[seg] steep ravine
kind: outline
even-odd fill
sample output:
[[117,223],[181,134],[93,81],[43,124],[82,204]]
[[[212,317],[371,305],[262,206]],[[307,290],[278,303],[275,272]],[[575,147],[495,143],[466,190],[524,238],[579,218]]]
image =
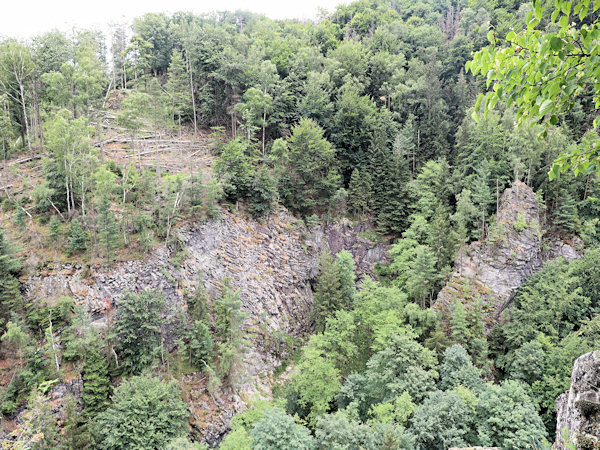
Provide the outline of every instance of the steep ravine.
[[[304,335],[310,328],[310,314],[313,298],[310,284],[317,274],[319,257],[326,246],[334,253],[346,248],[355,256],[359,275],[370,272],[374,264],[385,258],[387,247],[385,243],[375,244],[360,235],[369,228],[366,224],[353,225],[349,222],[307,229],[301,222],[282,210],[260,224],[239,214],[224,211],[221,219],[186,227],[179,231],[183,251],[177,255],[172,247],[160,247],[146,258],[117,264],[108,269],[100,267],[86,268],[79,265],[61,265],[47,268],[23,281],[23,293],[26,300],[42,299],[51,303],[63,295],[71,296],[78,302],[86,305],[94,321],[93,326],[104,326],[108,314],[114,314],[125,291],[162,290],[167,300],[168,316],[185,308],[185,293],[192,293],[200,282],[213,298],[220,293],[223,280],[228,277],[233,287],[239,290],[243,308],[248,314],[245,327],[250,343],[244,359],[246,378],[237,391],[226,390],[210,396],[206,389],[206,380],[201,373],[186,375],[184,390],[192,417],[192,427],[198,437],[213,443],[218,441],[226,431],[235,412],[245,407],[246,401],[256,394],[266,397],[270,395],[273,370],[282,362],[266,346],[275,329],[293,336]],[[66,390],[78,390],[79,382],[68,386],[57,386],[52,396],[59,396]],[[172,340],[166,328],[166,340]]]

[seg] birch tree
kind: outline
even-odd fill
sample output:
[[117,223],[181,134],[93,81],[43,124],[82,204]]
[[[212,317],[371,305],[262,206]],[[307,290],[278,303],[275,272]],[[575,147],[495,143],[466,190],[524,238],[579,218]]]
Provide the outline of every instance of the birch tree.
[[13,101],[18,104],[21,109],[23,123],[25,128],[25,136],[30,156],[34,158],[34,152],[31,144],[29,120],[28,117],[28,97],[31,84],[35,70],[35,66],[32,60],[30,50],[12,39],[3,43],[0,47],[0,92],[8,97]]

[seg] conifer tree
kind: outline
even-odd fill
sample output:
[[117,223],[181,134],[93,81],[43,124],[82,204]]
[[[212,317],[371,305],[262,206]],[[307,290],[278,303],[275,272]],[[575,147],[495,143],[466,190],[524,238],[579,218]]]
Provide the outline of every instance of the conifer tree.
[[366,171],[360,172],[357,167],[352,173],[348,190],[348,201],[350,213],[362,219],[370,212],[372,201],[371,197],[372,185],[370,174]]
[[472,190],[472,195],[473,203],[477,206],[480,218],[481,218],[481,227],[479,237],[483,238],[485,234],[485,225],[487,214],[487,210],[494,200],[491,190],[489,186],[489,181],[491,176],[490,167],[488,162],[485,158],[478,166],[476,169],[476,175],[473,181]]
[[466,313],[465,308],[460,300],[461,299],[455,299],[451,306],[451,330],[452,340],[456,343],[466,346],[468,343],[468,333],[469,335]]
[[166,87],[168,93],[171,98],[171,111],[173,122],[176,118],[181,132],[181,127],[182,117],[188,113],[191,106],[191,94],[189,88],[189,82],[185,67],[185,62],[180,51],[174,50],[171,59],[168,71],[168,79]]
[[52,215],[49,225],[49,237],[51,241],[55,243],[60,239],[62,234],[61,229],[61,224],[60,220],[55,216],[57,215]]
[[345,308],[350,308],[356,295],[355,272],[355,265],[354,258],[351,253],[345,250],[343,250],[336,254],[336,264],[339,270],[340,286],[342,305]]
[[26,225],[25,221],[27,216],[26,215],[25,210],[21,207],[18,206],[14,217],[14,221],[19,230],[24,230]]
[[98,230],[98,242],[102,251],[105,255],[107,263],[110,263],[114,257],[114,251],[118,248],[119,240],[119,235],[114,214],[110,209],[111,205],[108,196],[104,195],[101,199],[98,208],[97,224]]
[[340,278],[340,271],[339,267],[335,262],[330,252],[327,249],[323,254],[319,265],[320,273],[315,290],[314,296],[313,317],[316,332],[321,332],[325,329],[326,319],[330,316],[337,310],[341,309],[344,303]]
[[450,218],[446,207],[439,202],[429,224],[429,235],[427,240],[429,246],[432,250],[435,257],[437,271],[441,272],[447,269],[452,263],[456,246],[456,235],[452,228]]
[[241,308],[242,304],[239,295],[239,291],[234,290],[231,285],[229,280],[225,278],[223,291],[221,295],[215,302],[216,321],[217,335],[220,341],[218,346],[220,361],[220,374],[225,377],[227,382],[230,386],[235,384],[241,376],[241,365],[244,348],[247,342],[244,338],[243,327],[243,323],[246,317],[246,313]]
[[162,316],[166,301],[163,292],[145,291],[137,295],[129,293],[120,301],[115,324],[115,337],[122,364],[127,373],[139,373],[151,363],[157,351],[161,346],[161,328],[164,322]]
[[105,357],[99,351],[96,345],[92,345],[87,349],[86,356],[85,367],[82,375],[83,385],[83,394],[82,398],[85,412],[89,415],[93,416],[102,411],[108,401],[112,388],[109,376],[109,368]]
[[572,195],[567,190],[563,190],[560,195],[557,207],[553,212],[552,217],[554,225],[558,228],[569,233],[574,233],[578,229],[579,219],[577,208],[577,204]]
[[67,249],[70,254],[75,254],[83,252],[87,249],[87,233],[82,229],[80,224],[77,219],[73,219],[70,223],[68,240]]
[[61,450],[79,450],[87,447],[90,442],[91,437],[88,431],[88,423],[85,418],[77,411],[77,401],[72,394],[66,394],[64,410],[65,419],[63,423],[63,435],[64,437],[60,447]]
[[378,129],[375,133],[369,153],[369,171],[372,181],[372,190],[373,210],[376,216],[378,226],[385,232],[401,233],[406,227],[406,222],[408,215],[408,194],[407,189],[408,173],[402,159],[394,158],[388,146],[386,134],[383,129]]
[[22,306],[22,300],[20,292],[20,283],[16,277],[21,269],[21,262],[19,258],[15,257],[15,248],[5,239],[3,229],[0,227],[0,298],[1,312],[0,316],[5,319],[8,318],[10,312],[18,312]]
[[416,257],[409,272],[409,277],[407,281],[407,289],[412,298],[420,303],[423,308],[427,308],[426,301],[428,297],[431,304],[431,302],[436,283],[439,279],[439,275],[436,266],[436,259],[434,253],[426,246],[419,246],[416,250]]

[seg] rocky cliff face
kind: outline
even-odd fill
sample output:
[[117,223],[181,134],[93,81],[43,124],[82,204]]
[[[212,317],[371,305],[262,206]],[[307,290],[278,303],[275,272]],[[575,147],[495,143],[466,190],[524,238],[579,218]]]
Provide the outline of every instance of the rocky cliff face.
[[571,259],[578,257],[577,252],[573,246],[562,242],[551,242],[544,251],[542,247],[542,231],[540,223],[540,211],[538,201],[532,189],[518,180],[511,188],[506,189],[500,200],[495,226],[490,228],[487,240],[474,242],[461,251],[455,263],[453,275],[438,295],[434,308],[446,315],[454,299],[459,299],[467,304],[477,298],[481,298],[484,302],[488,328],[497,321],[500,315],[509,304],[520,286],[548,260],[561,256]]
[[600,351],[594,351],[581,356],[574,363],[569,391],[559,396],[556,403],[557,407],[557,423],[555,449],[567,449],[566,443],[575,444],[577,449],[600,449]]
[[359,275],[371,272],[374,263],[386,256],[387,244],[375,244],[359,235],[369,227],[363,224],[354,227],[346,223],[308,229],[283,210],[262,224],[225,211],[221,219],[186,228],[179,231],[183,250],[176,254],[173,248],[161,247],[143,260],[124,262],[110,268],[85,268],[79,265],[65,265],[48,268],[24,280],[23,293],[26,300],[38,299],[51,303],[63,295],[73,297],[78,303],[86,305],[96,326],[103,326],[109,314],[114,314],[125,291],[160,290],[167,298],[168,316],[185,308],[186,293],[193,293],[200,282],[213,298],[219,294],[225,278],[229,278],[232,286],[239,290],[243,308],[248,314],[245,326],[251,344],[245,356],[246,381],[237,392],[223,392],[210,396],[206,390],[206,382],[200,373],[187,376],[185,389],[197,433],[210,442],[216,442],[228,428],[230,419],[236,411],[245,407],[245,403],[254,393],[269,397],[273,370],[282,362],[269,349],[268,343],[275,329],[287,335],[300,335],[309,330],[312,298],[311,282],[318,273],[318,263],[322,250],[327,247],[334,253],[346,248],[355,256]]

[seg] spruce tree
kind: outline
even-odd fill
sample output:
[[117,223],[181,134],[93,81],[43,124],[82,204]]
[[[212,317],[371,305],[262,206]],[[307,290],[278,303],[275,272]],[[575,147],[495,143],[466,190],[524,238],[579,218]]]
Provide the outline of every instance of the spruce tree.
[[577,208],[577,204],[572,195],[567,190],[563,190],[560,195],[557,207],[553,212],[552,217],[554,225],[561,230],[569,233],[573,233],[577,231],[579,223],[579,218]]
[[[235,384],[241,377],[242,359],[244,349],[247,343],[244,337],[243,324],[247,314],[241,308],[242,304],[239,295],[239,291],[234,290],[230,284],[229,280],[225,279],[222,295],[215,302],[216,322],[217,334],[220,339],[218,346],[220,360],[219,369],[220,375],[226,378],[227,383],[231,386]],[[208,336],[204,333],[205,345],[211,345],[208,341]]]
[[433,251],[436,261],[436,267],[439,272],[446,270],[451,265],[454,258],[456,246],[456,234],[452,228],[450,218],[446,207],[439,202],[429,224],[429,235],[427,241],[428,245]]
[[53,215],[50,220],[49,227],[49,237],[52,242],[56,243],[60,239],[62,234],[61,229],[61,223],[59,219],[54,215]]
[[485,234],[485,224],[488,209],[494,200],[492,192],[489,186],[489,181],[491,177],[490,166],[487,160],[485,159],[476,167],[476,175],[473,181],[472,188],[472,195],[473,203],[477,206],[480,219],[481,219],[481,227],[479,237],[483,238]]
[[409,272],[409,277],[407,281],[407,286],[408,292],[414,300],[419,302],[423,308],[432,305],[426,305],[426,300],[429,296],[430,303],[432,294],[439,279],[439,275],[436,266],[436,259],[434,253],[426,246],[419,246],[416,250],[416,257]]
[[21,269],[21,262],[19,258],[15,257],[15,249],[13,245],[6,240],[4,236],[4,232],[2,228],[0,228],[0,277],[13,276],[17,275]]
[[0,298],[1,312],[0,316],[6,320],[11,312],[18,312],[22,307],[22,300],[20,292],[20,283],[16,277],[19,273],[21,269],[21,262],[19,258],[15,257],[15,248],[5,239],[3,230],[0,227]]
[[370,174],[366,171],[360,172],[359,169],[355,169],[352,173],[348,190],[348,201],[350,213],[361,219],[365,217],[370,211],[372,201],[371,197],[372,183]]
[[356,295],[355,266],[354,258],[352,254],[345,250],[343,250],[336,255],[336,264],[338,268],[340,281],[340,288],[342,303],[343,308],[350,308]]
[[26,215],[25,211],[23,208],[18,206],[14,217],[14,221],[19,230],[24,230],[26,225],[25,221],[27,216]]
[[468,345],[468,334],[469,336],[468,326],[465,308],[459,299],[455,299],[451,306],[451,333],[453,342],[458,343],[464,346]]
[[83,394],[82,398],[84,406],[84,411],[90,416],[94,416],[98,413],[103,410],[108,401],[112,388],[109,376],[109,369],[107,360],[99,351],[96,345],[91,345],[86,352],[86,357],[85,366],[82,377],[83,383]]
[[385,131],[381,129],[376,131],[369,152],[369,163],[368,167],[372,182],[372,192],[373,210],[376,216],[376,223],[383,232],[401,233],[406,227],[408,214],[408,199],[407,183],[409,178],[407,168],[402,159],[395,158],[389,148]]
[[98,242],[102,251],[105,255],[107,263],[110,263],[114,257],[114,251],[118,248],[119,240],[119,235],[116,220],[114,214],[110,209],[111,205],[108,196],[102,196],[98,209],[97,225],[98,229]]
[[138,295],[128,292],[120,302],[115,323],[115,337],[121,364],[127,373],[138,373],[151,364],[161,346],[161,328],[164,324],[163,313],[166,303],[164,293],[156,291],[144,291]]
[[87,247],[87,233],[82,229],[80,224],[77,219],[73,219],[70,224],[67,248],[69,254],[75,254],[80,253],[85,251]]
[[326,319],[332,315],[337,310],[341,309],[344,303],[341,284],[339,267],[335,262],[330,252],[327,249],[323,254],[319,265],[320,273],[315,290],[314,296],[313,317],[316,332],[321,332],[325,329]]
[[377,130],[371,143],[368,156],[368,170],[372,183],[372,203],[373,211],[377,216],[381,211],[386,201],[387,193],[386,189],[387,185],[387,180],[390,174],[391,153],[387,147],[387,139],[383,130]]

